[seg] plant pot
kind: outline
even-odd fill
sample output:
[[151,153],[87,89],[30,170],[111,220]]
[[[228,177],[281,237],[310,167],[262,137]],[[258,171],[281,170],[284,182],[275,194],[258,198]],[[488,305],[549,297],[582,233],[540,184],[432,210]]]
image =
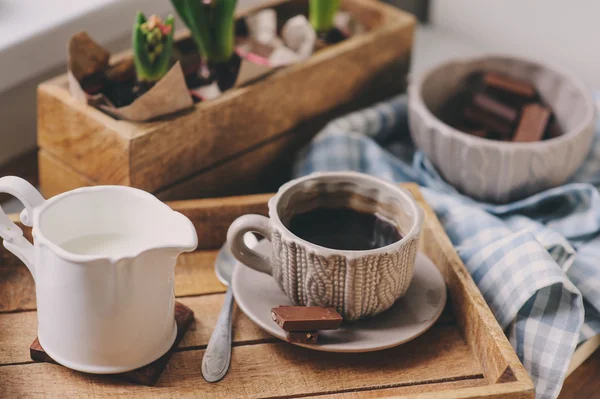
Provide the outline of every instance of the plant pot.
[[[154,193],[164,200],[241,194],[271,189],[286,179],[293,154],[317,132],[330,119],[348,111],[374,103],[405,89],[405,78],[409,65],[415,20],[413,16],[387,5],[369,0],[343,0],[342,9],[350,11],[369,31],[317,52],[307,61],[283,68],[249,85],[229,90],[217,99],[196,104],[193,109],[152,122],[139,123],[117,120],[97,109],[79,102],[70,95],[67,85],[67,75],[63,75],[41,84],[38,89],[38,135],[41,188],[47,197],[84,185],[113,184],[132,186]],[[308,11],[308,0],[279,1],[267,5],[276,8],[279,16],[285,19]],[[131,56],[125,52],[112,58],[116,60]],[[239,15],[241,19],[256,8]]]

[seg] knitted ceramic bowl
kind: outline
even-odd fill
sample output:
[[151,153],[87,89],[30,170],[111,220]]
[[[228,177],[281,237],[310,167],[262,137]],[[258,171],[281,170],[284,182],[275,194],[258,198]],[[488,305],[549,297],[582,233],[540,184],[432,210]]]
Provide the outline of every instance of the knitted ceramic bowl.
[[[416,144],[429,158],[443,177],[460,191],[478,200],[503,203],[523,198],[563,183],[576,172],[583,162],[589,150],[592,141],[595,116],[595,107],[590,93],[578,78],[560,68],[524,59],[502,56],[487,56],[478,58],[460,59],[447,62],[428,70],[409,86],[409,118],[411,134]],[[441,121],[438,116],[444,103],[462,87],[467,76],[476,71],[495,71],[520,79],[530,81],[536,86],[544,102],[551,107],[558,122],[564,132],[562,136],[544,141],[529,143],[502,142],[473,136],[458,130]]]

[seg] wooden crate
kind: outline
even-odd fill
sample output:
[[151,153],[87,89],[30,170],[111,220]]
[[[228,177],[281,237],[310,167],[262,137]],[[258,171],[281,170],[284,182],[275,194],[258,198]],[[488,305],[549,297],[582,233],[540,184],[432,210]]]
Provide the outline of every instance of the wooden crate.
[[236,308],[234,315],[234,343],[231,368],[224,380],[215,384],[206,383],[201,374],[201,362],[204,351],[217,320],[225,289],[216,278],[213,268],[217,250],[223,242],[229,224],[238,216],[248,213],[266,214],[268,195],[172,202],[171,206],[189,217],[196,226],[200,240],[200,250],[180,257],[176,270],[175,287],[177,299],[195,312],[195,321],[155,387],[141,387],[100,376],[81,374],[56,365],[30,363],[29,346],[36,335],[35,293],[33,282],[26,268],[4,250],[0,251],[0,353],[0,391],[6,397],[48,396],[75,397],[129,397],[133,396],[219,398],[298,398],[312,396],[329,399],[351,399],[401,396],[413,398],[534,398],[533,384],[454,249],[432,210],[423,199],[415,184],[406,186],[424,209],[426,215],[420,249],[433,260],[443,273],[449,292],[449,305],[435,325],[427,332],[410,343],[384,351],[365,354],[339,354],[312,351],[282,342],[265,333]]
[[[288,169],[294,152],[311,138],[328,120],[350,110],[368,105],[402,91],[405,87],[405,77],[408,70],[415,22],[414,17],[388,5],[371,0],[343,0],[342,7],[355,15],[368,28],[367,32],[316,53],[307,61],[281,69],[256,83],[230,90],[215,100],[199,103],[190,111],[148,123],[137,123],[116,120],[99,110],[76,101],[68,92],[66,74],[39,85],[38,91],[38,142],[40,149],[41,187],[47,197],[74,187],[89,184],[115,184],[132,186],[160,194],[161,198],[177,199],[236,194],[243,192],[265,190],[258,183],[265,180],[264,175],[275,174],[278,179],[269,179],[274,189],[283,179],[283,171]],[[307,11],[308,0],[276,0],[271,3],[283,17]],[[60,179],[49,172],[56,163],[64,172]]]

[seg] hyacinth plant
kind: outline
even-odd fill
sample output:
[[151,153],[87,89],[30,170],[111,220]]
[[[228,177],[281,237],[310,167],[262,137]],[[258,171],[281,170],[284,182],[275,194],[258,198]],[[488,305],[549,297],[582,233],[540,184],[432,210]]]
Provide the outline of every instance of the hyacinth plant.
[[133,33],[133,42],[134,60],[137,77],[139,82],[153,84],[162,78],[168,71],[171,65],[171,59],[173,46],[174,24],[174,19],[171,15],[163,22],[160,18],[154,15],[147,19],[143,13],[138,12],[134,26]]
[[190,30],[193,38],[201,54],[207,61],[217,63],[227,63],[231,58],[234,51],[234,12],[237,0],[170,0],[182,20]]
[[211,71],[211,75],[217,82],[221,90],[227,90],[233,86],[239,72],[240,60],[234,52],[235,34],[234,13],[237,0],[171,0],[173,6],[184,23],[189,29],[193,39],[201,55]]
[[309,7],[309,19],[316,32],[320,34],[326,33],[334,27],[334,18],[340,6],[340,0],[310,0]]

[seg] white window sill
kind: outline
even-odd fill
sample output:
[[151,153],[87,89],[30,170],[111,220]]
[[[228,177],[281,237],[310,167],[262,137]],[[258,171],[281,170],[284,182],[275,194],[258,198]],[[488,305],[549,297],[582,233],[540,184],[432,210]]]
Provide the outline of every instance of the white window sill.
[[54,67],[65,64],[67,39],[74,33],[81,30],[87,30],[93,38],[102,44],[113,42],[130,34],[136,11],[143,10],[149,13],[166,14],[172,10],[170,2],[163,0],[91,0],[82,1],[62,0],[45,1],[34,0],[5,0],[0,5],[0,76],[0,93],[37,76]]

